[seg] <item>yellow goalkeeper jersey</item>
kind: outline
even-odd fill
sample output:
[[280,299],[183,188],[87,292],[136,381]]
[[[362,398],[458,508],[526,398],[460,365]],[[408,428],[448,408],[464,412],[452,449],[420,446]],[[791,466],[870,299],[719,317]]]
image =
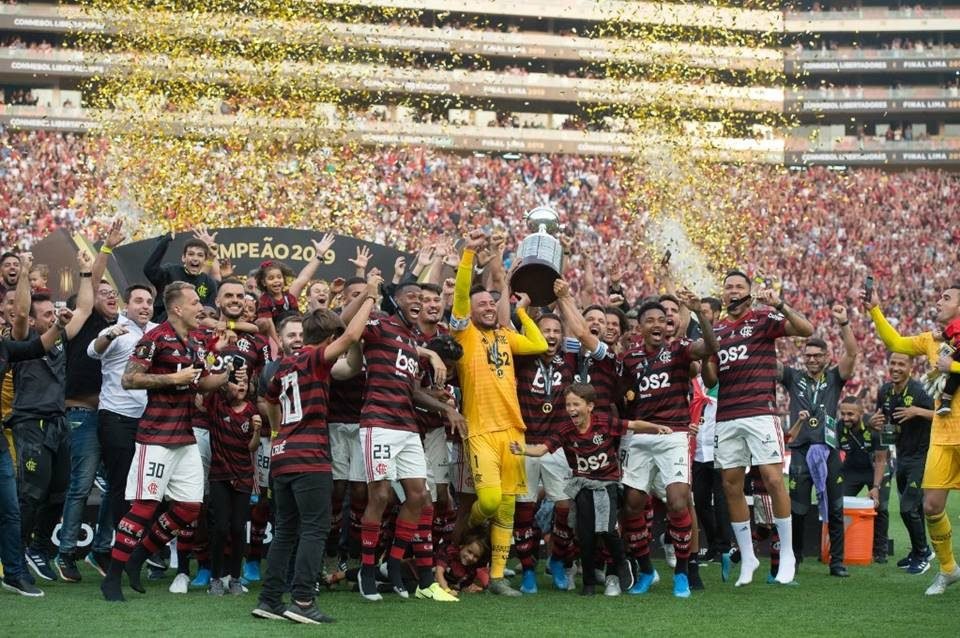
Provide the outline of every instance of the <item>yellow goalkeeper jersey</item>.
[[464,352],[457,365],[458,378],[462,392],[463,414],[467,421],[468,437],[514,428],[525,429],[521,415],[517,393],[514,360],[515,355],[540,354],[547,350],[547,343],[536,324],[521,308],[516,312],[522,324],[523,335],[510,328],[480,329],[469,320],[469,294],[473,269],[473,251],[464,251],[458,270],[450,328],[453,336],[462,347]]
[[[941,342],[937,340],[931,332],[926,332],[913,336],[901,336],[894,327],[889,324],[879,307],[874,307],[869,311],[877,329],[878,335],[889,351],[912,356],[926,356],[931,368],[935,370],[940,354]],[[951,403],[951,413],[947,415],[935,415],[932,422],[930,443],[941,445],[960,445],[960,393],[956,393]],[[960,363],[954,362],[951,367],[960,373]],[[939,396],[934,396],[935,408],[940,406]]]

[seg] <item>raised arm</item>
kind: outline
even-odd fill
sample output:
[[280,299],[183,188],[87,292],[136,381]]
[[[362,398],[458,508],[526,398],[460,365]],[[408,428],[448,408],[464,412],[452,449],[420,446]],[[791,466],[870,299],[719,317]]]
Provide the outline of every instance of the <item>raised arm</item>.
[[29,271],[32,264],[32,256],[28,251],[20,255],[21,267],[15,293],[13,324],[11,328],[11,338],[18,341],[26,339],[29,333],[29,317],[31,306],[31,288],[29,282]]
[[453,321],[462,323],[462,330],[470,316],[470,290],[473,278],[473,266],[476,251],[486,243],[486,237],[482,230],[474,230],[470,234],[460,260],[457,270],[452,312]]
[[[691,344],[690,351],[692,358],[702,360],[711,356],[719,350],[719,346],[713,330],[712,324],[702,311],[701,299],[691,291],[685,288],[680,288],[675,294],[681,302],[681,308],[686,308],[688,319],[690,312],[696,314],[703,334],[702,338]],[[682,335],[686,333],[677,333]]]
[[289,292],[293,297],[298,298],[308,283],[313,277],[318,267],[323,261],[325,253],[331,248],[335,241],[335,236],[327,232],[319,242],[311,238],[311,242],[314,246],[316,251],[315,257],[308,262],[301,270],[289,287]]
[[148,280],[152,283],[161,296],[164,288],[170,281],[168,275],[162,265],[163,258],[174,236],[173,230],[159,237],[153,251],[148,257],[143,267],[143,271]]
[[326,347],[324,354],[325,359],[331,363],[335,362],[340,356],[347,352],[349,348],[360,341],[371,312],[375,306],[378,292],[382,279],[375,270],[368,275],[366,294],[362,296],[360,306],[355,315],[350,320],[344,332]]
[[77,258],[80,274],[80,279],[75,308],[72,318],[64,330],[64,335],[67,340],[73,339],[86,322],[93,312],[95,288],[92,269],[94,264],[94,259],[84,248],[78,252]]
[[525,310],[530,301],[528,295],[522,294],[516,309],[516,314],[521,323],[522,334],[512,331],[507,331],[507,336],[511,351],[515,355],[532,355],[545,353],[549,347],[538,326],[529,316]]
[[838,363],[838,371],[842,379],[846,380],[852,378],[859,351],[855,336],[850,325],[847,310],[845,306],[838,304],[833,306],[832,313],[834,319],[839,327],[844,351]]
[[599,339],[590,332],[571,292],[568,283],[562,279],[557,279],[554,283],[554,292],[557,297],[557,307],[562,318],[564,327],[568,334],[576,338],[581,344],[585,351],[595,352],[600,344]]
[[878,336],[889,351],[914,356],[925,354],[925,350],[918,344],[918,337],[914,336],[907,337],[901,336],[897,330],[889,323],[883,314],[878,305],[873,305],[870,309],[870,316],[873,321],[877,331]]
[[758,292],[757,297],[760,301],[775,308],[779,312],[783,314],[787,322],[785,329],[786,336],[793,336],[808,337],[813,334],[813,326],[803,315],[786,304],[775,291],[769,288],[764,288]]
[[219,284],[223,278],[218,257],[218,248],[216,242],[216,237],[217,233],[209,233],[205,226],[199,226],[193,233],[193,237],[201,241],[206,245],[207,251],[207,258],[203,269],[213,280]]

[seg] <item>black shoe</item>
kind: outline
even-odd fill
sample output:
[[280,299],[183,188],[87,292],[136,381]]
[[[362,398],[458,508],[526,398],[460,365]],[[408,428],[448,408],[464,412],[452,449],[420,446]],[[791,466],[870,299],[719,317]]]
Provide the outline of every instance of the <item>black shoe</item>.
[[910,565],[913,559],[913,551],[903,558],[897,561],[896,566],[901,569],[907,569]]
[[18,579],[4,577],[1,584],[3,589],[28,597],[40,597],[44,596],[44,592],[22,578]]
[[268,603],[261,601],[254,610],[251,611],[251,615],[257,618],[273,620],[281,620],[285,619],[284,612],[286,611],[286,607],[282,604],[272,605]]
[[688,572],[688,581],[691,590],[697,591],[701,591],[705,590],[705,586],[699,572],[699,561],[697,564],[691,563]]
[[579,595],[584,596],[594,596],[596,592],[596,586],[591,584],[584,584]]
[[169,568],[169,559],[165,557],[161,550],[145,559],[146,564],[150,566],[161,570],[165,570]]
[[712,562],[716,559],[717,553],[713,548],[702,548],[698,553],[697,558],[697,562],[702,565]]
[[886,555],[875,555],[873,558],[873,562],[877,564],[884,564],[888,563],[888,559]]
[[158,581],[166,579],[166,570],[157,568],[148,564],[147,569],[147,581]]
[[290,604],[283,613],[283,616],[288,619],[303,624],[318,624],[335,623],[334,618],[325,615],[312,601],[308,607],[302,607],[295,603]]
[[134,590],[142,594],[147,592],[141,582],[141,575],[142,567],[148,556],[142,545],[138,545],[129,556],[124,568],[128,578],[129,586]]
[[81,582],[82,578],[75,560],[72,556],[62,555],[58,555],[55,560],[55,565],[60,578],[66,582],[71,583],[77,583]]
[[635,582],[635,579],[633,574],[631,562],[628,560],[624,560],[618,570],[618,575],[621,592],[628,592],[633,586]]
[[50,565],[46,556],[43,552],[29,547],[25,552],[25,561],[30,568],[38,577],[48,581],[56,581],[57,577]]
[[836,577],[845,578],[850,576],[848,570],[842,565],[830,566],[830,575]]
[[121,584],[119,575],[108,575],[101,583],[100,588],[105,600],[112,602],[126,602],[125,598],[122,592]]

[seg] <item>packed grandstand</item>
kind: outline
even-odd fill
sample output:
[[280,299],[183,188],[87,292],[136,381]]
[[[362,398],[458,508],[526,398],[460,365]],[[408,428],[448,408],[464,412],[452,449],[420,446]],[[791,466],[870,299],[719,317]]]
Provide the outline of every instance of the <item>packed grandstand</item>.
[[[603,21],[630,14],[639,22],[667,20],[681,33],[694,33],[698,10],[711,11],[741,32],[775,31],[780,47],[736,48],[707,37],[680,48],[687,65],[708,69],[697,90],[725,81],[739,90],[736,99],[754,99],[753,91],[777,94],[765,107],[791,113],[793,129],[780,131],[757,120],[738,137],[702,118],[689,135],[719,134],[722,148],[743,152],[723,170],[750,226],[742,265],[752,273],[777,278],[813,321],[827,323],[830,302],[850,297],[868,271],[878,278],[891,312],[911,331],[930,323],[921,311],[956,255],[957,231],[950,222],[960,200],[960,179],[943,169],[960,162],[958,74],[960,67],[960,9],[947,2],[800,2],[772,11],[674,4],[581,2],[553,3],[499,3],[424,2],[418,11],[390,12],[403,2],[343,2],[370,11],[325,27],[325,35],[346,46],[388,51],[386,66],[394,74],[349,118],[363,144],[347,172],[329,173],[323,148],[305,152],[295,175],[277,171],[267,176],[273,198],[259,203],[253,223],[273,226],[304,225],[289,215],[322,200],[353,208],[353,234],[412,251],[437,237],[481,225],[504,223],[514,246],[523,235],[522,212],[544,202],[559,210],[574,241],[567,267],[576,282],[589,262],[602,279],[615,263],[628,264],[628,297],[638,299],[652,291],[654,258],[647,243],[628,239],[638,232],[620,176],[630,161],[631,142],[615,118],[592,119],[589,98],[609,90],[603,73],[622,45],[592,35]],[[0,122],[0,210],[3,247],[28,248],[56,228],[92,233],[101,222],[111,184],[103,162],[109,144],[91,130],[94,121],[79,87],[99,71],[78,47],[78,32],[110,31],[110,22],[90,17],[84,4],[17,3],[0,5]],[[198,168],[210,196],[229,200],[259,186],[251,173],[220,166],[214,157]],[[870,362],[861,385],[873,385],[882,375],[880,347],[868,333],[857,334]],[[246,107],[243,99],[209,103],[207,115],[228,125]],[[461,93],[453,109],[403,98],[407,93],[441,94]],[[787,87],[754,86],[758,67],[787,78]],[[656,42],[635,54],[656,55]]]

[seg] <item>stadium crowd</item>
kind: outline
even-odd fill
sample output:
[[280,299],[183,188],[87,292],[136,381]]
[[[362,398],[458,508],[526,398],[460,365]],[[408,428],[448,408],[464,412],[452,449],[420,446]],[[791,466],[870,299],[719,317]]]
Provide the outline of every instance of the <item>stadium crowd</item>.
[[[288,226],[287,211],[303,209],[335,179],[355,184],[356,189],[334,194],[361,208],[350,231],[360,238],[411,250],[463,228],[503,224],[510,238],[523,237],[522,213],[543,202],[556,208],[574,239],[567,275],[577,287],[588,259],[598,275],[597,291],[605,291],[609,264],[622,263],[646,270],[642,277],[627,277],[627,299],[636,300],[655,291],[649,265],[656,262],[644,242],[621,239],[639,235],[634,216],[620,207],[625,195],[618,179],[618,160],[599,157],[533,155],[513,160],[495,156],[463,156],[428,150],[371,150],[371,160],[344,164],[344,173],[323,171],[329,159],[321,152],[306,157],[300,172],[288,176],[278,168],[272,177],[284,197],[261,207],[258,224]],[[925,329],[932,324],[922,310],[926,298],[957,259],[958,232],[949,222],[949,215],[960,203],[960,180],[950,173],[925,169],[896,173],[870,169],[836,172],[821,168],[787,172],[762,165],[727,168],[756,234],[744,265],[748,271],[781,280],[786,291],[801,294],[799,309],[820,321],[828,315],[830,302],[844,297],[871,269],[881,281],[905,329]],[[97,212],[108,189],[98,160],[105,152],[102,140],[66,134],[4,130],[0,135],[0,206],[2,210],[2,246],[25,249],[56,228],[99,231]],[[870,374],[872,383],[882,374],[882,350],[867,331],[856,334],[870,366],[857,375]],[[226,174],[213,164],[202,169],[226,192],[255,188],[245,173]],[[907,226],[949,229],[907,240]]]

